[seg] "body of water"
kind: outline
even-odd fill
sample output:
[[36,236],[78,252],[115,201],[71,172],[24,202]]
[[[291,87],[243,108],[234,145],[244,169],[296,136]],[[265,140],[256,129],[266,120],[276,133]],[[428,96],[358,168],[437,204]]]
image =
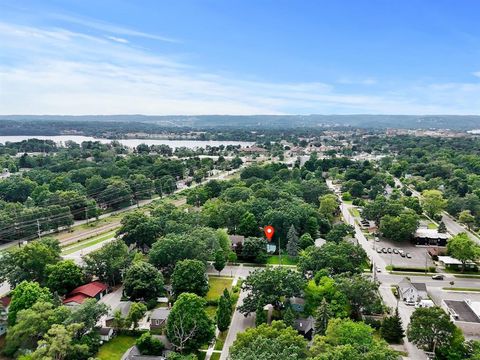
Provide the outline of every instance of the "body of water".
[[[250,146],[254,144],[253,142],[231,141],[212,141],[190,140],[174,140],[152,139],[117,139],[118,142],[126,146],[133,148],[141,144],[154,145],[167,145],[173,148],[182,147],[191,148],[191,149],[209,146],[232,145],[240,145],[243,147]],[[30,136],[26,135],[12,136],[0,136],[0,143],[4,144],[7,142],[19,142],[25,140],[34,138],[42,140],[53,140],[56,144],[61,145],[68,141],[73,141],[80,144],[85,141],[98,141],[102,143],[110,143],[114,139],[97,138],[85,136],[70,135],[48,136]]]

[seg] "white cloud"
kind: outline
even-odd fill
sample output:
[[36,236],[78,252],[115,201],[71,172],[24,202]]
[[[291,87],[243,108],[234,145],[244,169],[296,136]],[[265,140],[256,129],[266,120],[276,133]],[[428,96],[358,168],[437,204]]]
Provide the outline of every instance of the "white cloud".
[[130,42],[126,39],[118,37],[112,36],[106,36],[106,38],[116,42],[122,43],[125,44]]
[[480,71],[476,72],[474,72],[473,75],[477,77],[480,77]]
[[[388,92],[374,92],[376,79],[371,78],[356,80],[370,86],[369,95],[351,92],[340,92],[333,85],[319,82],[283,83],[266,82],[261,79],[245,80],[245,74],[218,74],[197,68],[171,55],[155,54],[135,46],[133,40],[112,35],[94,36],[69,30],[19,26],[0,22],[0,45],[3,59],[0,65],[0,113],[8,114],[228,114],[334,113],[411,114],[461,114],[477,112],[480,107],[480,85],[476,83],[423,84]],[[124,31],[123,35],[132,36]]]

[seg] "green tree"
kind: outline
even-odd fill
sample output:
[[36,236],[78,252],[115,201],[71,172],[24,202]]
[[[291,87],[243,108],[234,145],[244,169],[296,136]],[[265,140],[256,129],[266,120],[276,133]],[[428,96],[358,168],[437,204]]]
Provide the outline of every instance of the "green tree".
[[357,322],[347,319],[332,319],[329,322],[324,336],[315,336],[310,350],[314,360],[333,360],[338,359],[361,360],[373,359],[392,360],[397,360],[398,356],[397,352],[389,347],[387,343],[383,340],[377,340],[374,336],[374,330],[369,326],[361,322]]
[[339,208],[339,203],[337,198],[336,195],[332,194],[326,194],[319,199],[320,201],[319,213],[324,217],[328,219],[331,223],[334,219],[334,217],[337,213]]
[[417,214],[412,210],[408,209],[397,216],[386,215],[381,219],[380,224],[380,231],[388,238],[395,241],[406,241],[410,239],[418,227],[419,223],[419,219]]
[[48,288],[41,287],[37,282],[31,282],[23,281],[13,290],[11,302],[9,307],[8,316],[8,322],[9,326],[13,326],[16,322],[17,313],[21,310],[27,309],[33,306],[37,301],[52,302],[52,295]]
[[54,324],[48,331],[42,340],[39,341],[39,345],[35,351],[31,355],[31,360],[65,360],[70,358],[73,353],[87,354],[89,350],[87,344],[79,344],[74,341],[77,332],[82,328],[83,324],[71,324],[66,326],[62,324]]
[[0,276],[0,280],[7,280],[13,288],[22,281],[36,281],[44,285],[46,278],[46,270],[47,266],[57,263],[60,259],[60,249],[57,240],[50,238],[44,238],[44,239],[32,241],[22,247],[13,249],[5,253],[2,258],[1,265],[2,271]]
[[97,276],[99,280],[107,283],[111,285],[117,285],[121,280],[123,274],[131,262],[131,258],[129,254],[128,248],[122,240],[115,240],[105,245],[98,250],[83,257],[85,264],[85,271],[88,276]]
[[245,332],[238,335],[230,350],[230,356],[231,360],[254,360],[261,359],[265,360],[288,359],[302,360],[307,358],[307,345],[305,340],[292,328],[286,326],[282,321],[273,321],[271,325],[262,324],[255,328],[248,328]]
[[304,287],[305,283],[300,274],[290,269],[279,267],[274,268],[269,268],[262,270],[256,270],[249,275],[243,283],[243,289],[248,292],[243,304],[238,310],[245,315],[255,311],[259,307],[263,308],[266,304],[272,304],[276,309],[280,309],[281,305],[283,304],[282,299],[286,299],[297,296],[300,296]]
[[461,233],[451,238],[447,243],[447,250],[450,255],[455,258],[462,262],[462,273],[465,269],[466,263],[469,261],[475,261],[479,257],[480,251],[480,247],[465,233]]
[[145,304],[136,302],[132,302],[130,309],[127,316],[127,321],[128,323],[133,325],[134,330],[138,328],[139,321],[144,317],[147,311],[147,308]]
[[135,244],[137,248],[141,249],[150,248],[159,235],[160,229],[158,224],[155,219],[142,212],[137,211],[135,212],[129,213],[124,216],[121,221],[121,228],[117,231],[116,236],[121,238],[128,245]]
[[165,345],[159,339],[152,336],[149,332],[144,333],[137,339],[135,344],[142,355],[158,356],[162,355]]
[[253,237],[258,236],[259,230],[257,222],[255,215],[250,212],[246,211],[241,218],[238,228],[238,233],[247,237]]
[[467,227],[470,231],[475,222],[475,218],[472,214],[470,210],[465,210],[459,213],[459,221],[464,224],[468,226]]
[[99,302],[95,299],[87,299],[79,306],[75,310],[71,312],[67,319],[65,320],[65,324],[83,323],[82,330],[77,333],[82,336],[87,334],[93,330],[100,318],[108,313],[108,307],[106,304]]
[[166,333],[168,338],[178,351],[182,352],[192,350],[196,350],[213,339],[215,334],[213,322],[205,312],[205,307],[206,301],[197,295],[189,293],[184,293],[179,296],[172,309],[167,322],[167,331]]
[[230,325],[232,312],[232,308],[231,306],[230,299],[225,297],[226,296],[222,295],[219,300],[218,306],[216,314],[217,328],[218,326],[219,331],[223,332],[223,331],[227,330]]
[[264,263],[267,258],[267,243],[265,239],[259,238],[250,237],[246,238],[243,244],[241,257],[247,261],[259,263]]
[[300,249],[304,250],[309,247],[314,245],[315,244],[314,240],[310,234],[309,233],[305,233],[300,237],[299,242]]
[[322,301],[316,311],[315,316],[315,327],[314,327],[316,336],[317,335],[325,335],[325,334],[328,324],[329,321],[332,316],[332,312],[326,299],[324,298],[323,297]]
[[407,330],[407,334],[408,340],[426,351],[431,351],[435,352],[436,348],[444,346],[448,344],[452,338],[455,326],[448,315],[440,307],[432,307],[428,308],[416,308],[412,315]]
[[147,301],[158,298],[163,292],[164,280],[162,274],[152,265],[142,260],[131,265],[127,270],[124,282],[124,293],[132,300],[143,300]]
[[398,307],[393,315],[384,319],[381,326],[380,332],[383,339],[390,343],[400,343],[405,335],[403,328],[401,319],[398,313]]
[[301,252],[297,266],[300,271],[304,274],[314,274],[320,270],[325,269],[332,274],[338,274],[346,272],[356,273],[363,272],[363,265],[367,259],[367,255],[361,246],[345,241],[341,241],[340,243],[328,242],[321,247],[312,246]]
[[187,292],[196,294],[200,296],[205,296],[209,289],[208,278],[206,274],[206,268],[204,263],[198,260],[183,260],[178,262],[177,261],[172,277],[172,289],[175,295],[178,296],[182,293]]
[[36,349],[38,341],[44,336],[52,325],[56,323],[61,323],[65,321],[69,314],[69,310],[63,306],[57,308],[50,302],[44,302],[38,301],[29,308],[21,310],[17,313],[16,324],[8,329],[4,351],[7,356],[12,357],[16,354],[18,350],[27,351],[32,351]]
[[422,193],[422,207],[429,217],[434,218],[438,214],[444,210],[448,202],[443,198],[443,195],[441,191],[433,189],[434,190],[424,190]]
[[342,241],[347,235],[349,235],[353,236],[354,234],[354,230],[353,226],[345,224],[341,223],[343,224],[338,224],[333,226],[333,227],[328,233],[326,237],[326,240],[330,242],[334,242],[338,243]]
[[296,319],[295,313],[292,308],[291,306],[287,306],[287,308],[284,313],[283,318],[283,322],[284,322],[286,326],[293,327]]
[[221,271],[225,268],[226,262],[225,254],[224,254],[223,250],[217,250],[217,253],[216,251],[214,261],[213,263],[214,267],[219,273],[220,276]]
[[46,272],[47,276],[46,285],[52,292],[56,292],[60,295],[64,295],[68,293],[75,288],[83,284],[84,282],[84,277],[83,270],[79,266],[75,264],[73,260],[64,260],[55,264],[51,264],[47,265]]
[[338,289],[345,295],[349,303],[351,311],[351,316],[355,319],[359,319],[361,314],[362,310],[369,310],[377,304],[378,304],[380,300],[378,294],[379,283],[371,281],[370,279],[365,277],[360,274],[349,275],[348,273],[337,276],[336,281],[338,285]]
[[297,257],[299,252],[299,241],[297,232],[294,226],[292,224],[287,234],[287,241],[288,239],[287,246],[287,252],[289,256],[293,257]]

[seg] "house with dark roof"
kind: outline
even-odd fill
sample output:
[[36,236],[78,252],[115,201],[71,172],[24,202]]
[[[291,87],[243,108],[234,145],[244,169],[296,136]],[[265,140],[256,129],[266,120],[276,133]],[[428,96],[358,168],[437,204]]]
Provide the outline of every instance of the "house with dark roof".
[[153,310],[150,316],[150,328],[151,330],[160,328],[165,326],[167,322],[168,317],[172,309],[164,307],[160,307]]
[[293,327],[302,335],[307,339],[310,340],[312,339],[314,331],[314,319],[311,315],[307,318],[300,318],[295,320]]
[[245,238],[243,235],[229,235],[229,237],[231,244],[232,249],[234,250],[238,248],[241,248],[243,245]]
[[173,350],[173,346],[167,338],[166,336],[162,335],[151,335],[160,340],[164,345],[164,349],[161,355],[157,356],[149,355],[142,355],[136,346],[134,346],[127,350],[122,357],[121,360],[166,360],[168,356]]
[[107,294],[109,289],[108,285],[98,281],[95,281],[76,288],[69,293],[62,303],[68,306],[73,306],[82,304],[85,300],[90,299],[95,299],[100,300],[103,296]]
[[399,295],[402,300],[408,303],[414,303],[419,301],[423,299],[427,299],[428,297],[426,283],[412,283],[409,278],[404,278],[398,285]]
[[114,316],[117,311],[119,311],[122,317],[122,318],[126,318],[128,315],[132,302],[130,301],[120,301],[118,305],[111,311],[110,312],[105,320],[105,323],[107,327],[112,327],[113,325],[114,320]]

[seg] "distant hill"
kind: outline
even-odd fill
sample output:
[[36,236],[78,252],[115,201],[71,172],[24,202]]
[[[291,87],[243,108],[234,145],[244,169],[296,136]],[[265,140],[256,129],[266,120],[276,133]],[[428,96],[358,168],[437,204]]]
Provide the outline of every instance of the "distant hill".
[[116,115],[63,116],[59,115],[0,115],[0,120],[27,121],[75,121],[130,122],[153,123],[158,126],[173,127],[206,128],[239,128],[243,129],[317,127],[349,126],[363,128],[378,128],[439,129],[468,130],[480,128],[480,115],[424,115],[420,116],[414,115],[369,115],[252,115],[246,116],[224,115],[178,116]]

